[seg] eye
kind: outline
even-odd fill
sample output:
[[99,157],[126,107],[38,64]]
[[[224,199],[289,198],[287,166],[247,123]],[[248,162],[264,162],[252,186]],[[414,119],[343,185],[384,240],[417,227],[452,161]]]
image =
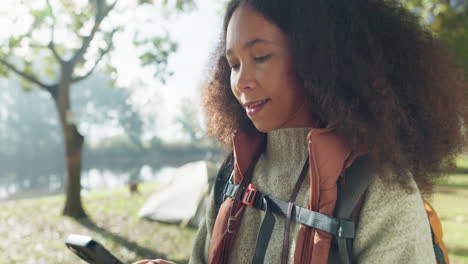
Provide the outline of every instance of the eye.
[[235,65],[230,66],[231,70],[237,71],[239,69],[240,65],[238,64],[233,64]]
[[240,65],[237,61],[238,60],[231,60],[231,62],[228,58],[227,61],[227,62],[230,68],[230,69],[235,71],[239,69]]
[[265,55],[267,56],[256,57],[255,56],[254,61],[259,63],[263,62],[267,60],[272,56],[270,55]]

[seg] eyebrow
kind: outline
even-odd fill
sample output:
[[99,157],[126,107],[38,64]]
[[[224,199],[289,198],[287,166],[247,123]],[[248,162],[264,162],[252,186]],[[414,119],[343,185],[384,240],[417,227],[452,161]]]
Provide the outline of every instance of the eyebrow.
[[[245,49],[250,48],[256,44],[261,43],[271,43],[271,41],[266,40],[257,38],[252,40],[251,40],[247,42],[243,45],[243,49]],[[232,49],[228,49],[225,54],[227,56],[232,54],[233,53]]]

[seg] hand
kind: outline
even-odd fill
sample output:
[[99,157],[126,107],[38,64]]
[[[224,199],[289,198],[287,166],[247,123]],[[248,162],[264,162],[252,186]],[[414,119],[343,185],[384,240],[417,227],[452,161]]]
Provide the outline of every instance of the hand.
[[132,263],[133,264],[176,264],[176,263],[171,261],[159,259],[150,260],[146,259],[147,260],[142,260]]

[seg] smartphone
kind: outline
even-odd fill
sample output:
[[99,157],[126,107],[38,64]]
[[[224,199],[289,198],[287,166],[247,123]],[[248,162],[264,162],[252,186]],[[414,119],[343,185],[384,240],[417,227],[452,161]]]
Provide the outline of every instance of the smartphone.
[[124,264],[113,255],[106,249],[101,245],[90,237],[81,235],[70,234],[66,240],[65,243],[67,247],[81,258],[91,264]]

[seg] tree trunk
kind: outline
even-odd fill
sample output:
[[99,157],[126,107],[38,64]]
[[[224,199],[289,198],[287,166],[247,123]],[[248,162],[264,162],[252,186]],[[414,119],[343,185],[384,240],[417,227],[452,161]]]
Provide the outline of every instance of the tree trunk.
[[66,202],[63,210],[63,214],[71,217],[78,218],[86,217],[86,213],[82,207],[81,200],[81,171],[82,151],[82,147],[84,142],[84,138],[78,131],[75,125],[69,125],[65,124],[68,128],[64,130],[65,147],[66,155],[67,174],[66,189]]
[[82,207],[80,191],[81,191],[81,173],[82,151],[84,142],[84,138],[77,129],[72,116],[71,111],[69,95],[71,81],[71,78],[66,78],[72,75],[62,73],[62,77],[59,85],[53,97],[55,101],[58,113],[63,135],[65,146],[65,157],[67,169],[66,188],[66,199],[65,206],[63,210],[63,215],[69,216],[75,218],[79,218],[86,217],[86,213]]

